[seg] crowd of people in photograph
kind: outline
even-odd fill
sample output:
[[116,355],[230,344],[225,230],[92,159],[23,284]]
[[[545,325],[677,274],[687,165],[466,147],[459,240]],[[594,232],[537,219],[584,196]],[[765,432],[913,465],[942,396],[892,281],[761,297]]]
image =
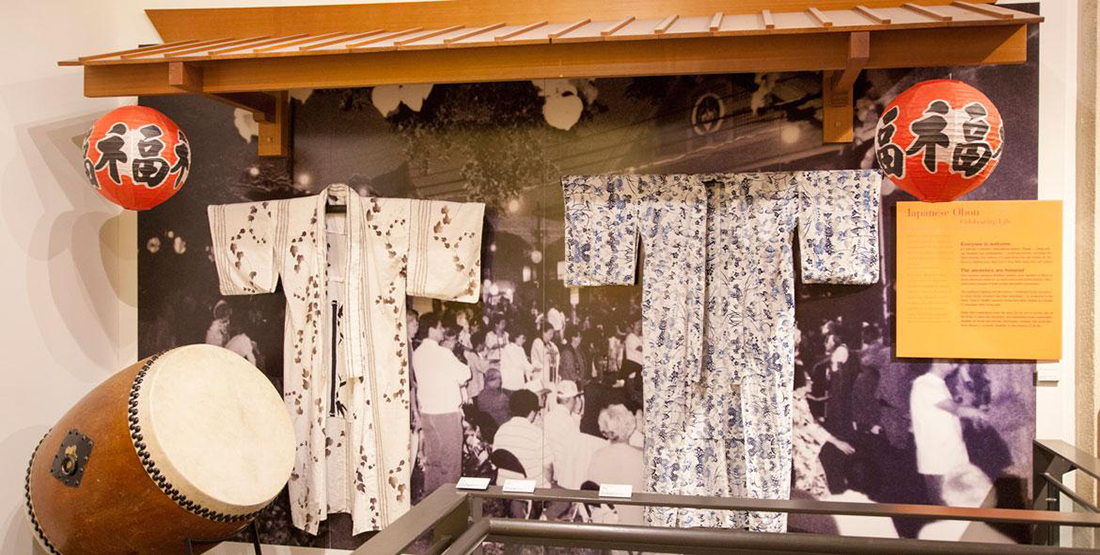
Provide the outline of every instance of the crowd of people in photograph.
[[[408,308],[414,407],[413,425],[417,442],[417,472],[422,474],[422,487],[414,487],[414,501],[463,476],[491,477],[501,483],[510,478],[534,480],[539,487],[592,488],[606,480],[633,485],[638,491],[644,490],[641,424],[641,379],[642,357],[641,322],[636,306],[629,317],[614,313],[615,322],[598,310],[579,310],[576,305],[552,305],[543,313],[534,303],[525,309],[503,297],[492,304],[468,305],[435,301],[430,312],[420,313]],[[618,522],[641,522],[641,512],[625,509],[603,516],[595,506],[586,518],[612,518]],[[545,507],[548,518],[576,518],[577,506]],[[530,506],[507,507],[512,516],[529,516]]]
[[[1006,491],[995,491],[994,483],[1005,484],[1006,471],[1014,464],[1011,450],[990,418],[994,403],[991,376],[983,365],[943,361],[902,362],[894,359],[880,327],[864,321],[851,326],[841,318],[832,318],[798,335],[792,411],[794,420],[794,494],[833,501],[939,504],[978,507],[995,493],[1003,504]],[[910,519],[869,519],[865,517],[836,517],[824,525],[821,518],[792,519],[792,526],[837,533],[958,540],[964,532],[975,538],[967,523],[939,522],[930,524]],[[988,528],[979,536],[985,541],[1009,541],[1014,531]]]

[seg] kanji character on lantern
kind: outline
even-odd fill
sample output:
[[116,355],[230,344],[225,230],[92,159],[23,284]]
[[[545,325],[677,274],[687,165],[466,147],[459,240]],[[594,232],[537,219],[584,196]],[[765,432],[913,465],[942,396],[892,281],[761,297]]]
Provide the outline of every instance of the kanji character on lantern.
[[878,146],[876,152],[882,170],[887,176],[904,177],[905,163],[905,155],[901,147],[893,142],[893,138],[897,129],[894,123],[898,117],[899,109],[895,106],[883,114],[882,123],[876,133],[876,142]]

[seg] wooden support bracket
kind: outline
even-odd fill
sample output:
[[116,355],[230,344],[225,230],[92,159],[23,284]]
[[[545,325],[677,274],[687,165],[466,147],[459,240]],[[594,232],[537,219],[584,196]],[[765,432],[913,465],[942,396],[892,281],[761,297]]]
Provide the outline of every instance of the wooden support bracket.
[[828,143],[842,143],[854,141],[854,108],[853,85],[870,57],[870,42],[869,31],[854,32],[849,35],[847,65],[842,71],[824,71],[822,84],[824,113],[823,118],[823,142]]
[[168,85],[176,89],[193,94],[199,94],[228,105],[249,111],[259,126],[259,152],[261,156],[286,156],[289,149],[289,97],[287,91],[280,91],[271,94],[260,92],[218,93],[204,92],[202,67],[197,64],[185,62],[169,62],[168,67]]
[[289,91],[278,91],[266,96],[273,100],[275,107],[274,116],[267,121],[259,121],[259,140],[258,151],[260,156],[283,157],[290,155],[290,122],[291,121]]

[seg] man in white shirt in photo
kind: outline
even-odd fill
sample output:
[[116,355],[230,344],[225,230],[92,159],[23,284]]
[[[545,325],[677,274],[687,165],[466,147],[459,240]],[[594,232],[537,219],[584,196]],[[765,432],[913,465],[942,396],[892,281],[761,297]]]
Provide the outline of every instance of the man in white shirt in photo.
[[501,469],[498,474],[498,480],[524,478],[535,481],[538,487],[549,487],[552,477],[553,457],[552,450],[546,440],[543,427],[535,423],[540,409],[540,403],[537,394],[527,390],[518,390],[510,398],[511,419],[500,426],[494,438],[493,450],[506,450],[518,459],[524,470],[525,476],[520,476],[513,472]]
[[503,390],[510,395],[519,390],[524,389],[528,375],[532,373],[534,367],[528,359],[524,346],[527,336],[523,330],[515,330],[511,336],[509,343],[504,346],[499,363]]
[[413,353],[412,364],[418,388],[416,397],[422,430],[420,456],[425,475],[424,490],[425,497],[443,484],[457,482],[461,474],[463,434],[462,421],[462,407],[465,395],[464,386],[472,378],[468,366],[459,360],[452,351],[457,343],[458,330],[456,324],[441,322],[439,313],[433,312],[422,316],[420,326],[427,335]]
[[946,382],[947,378],[965,365],[954,362],[937,360],[932,362],[928,371],[914,380],[910,395],[910,407],[916,451],[918,472],[925,478],[931,503],[941,504],[945,502],[943,494],[944,477],[971,463],[964,439],[961,419],[968,419],[980,424],[986,422],[986,414],[977,408],[961,404],[954,399]]

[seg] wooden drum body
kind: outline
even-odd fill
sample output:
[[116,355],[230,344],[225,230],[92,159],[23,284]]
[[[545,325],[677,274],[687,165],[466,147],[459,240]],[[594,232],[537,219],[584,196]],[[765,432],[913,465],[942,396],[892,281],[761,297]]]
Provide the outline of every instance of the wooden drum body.
[[105,381],[74,406],[42,440],[31,459],[26,482],[26,502],[37,537],[50,553],[69,555],[142,555],[186,553],[185,539],[218,539],[240,530],[282,490],[293,468],[295,441],[291,422],[279,394],[263,374],[238,355],[217,346],[197,345],[174,349],[134,364]]

